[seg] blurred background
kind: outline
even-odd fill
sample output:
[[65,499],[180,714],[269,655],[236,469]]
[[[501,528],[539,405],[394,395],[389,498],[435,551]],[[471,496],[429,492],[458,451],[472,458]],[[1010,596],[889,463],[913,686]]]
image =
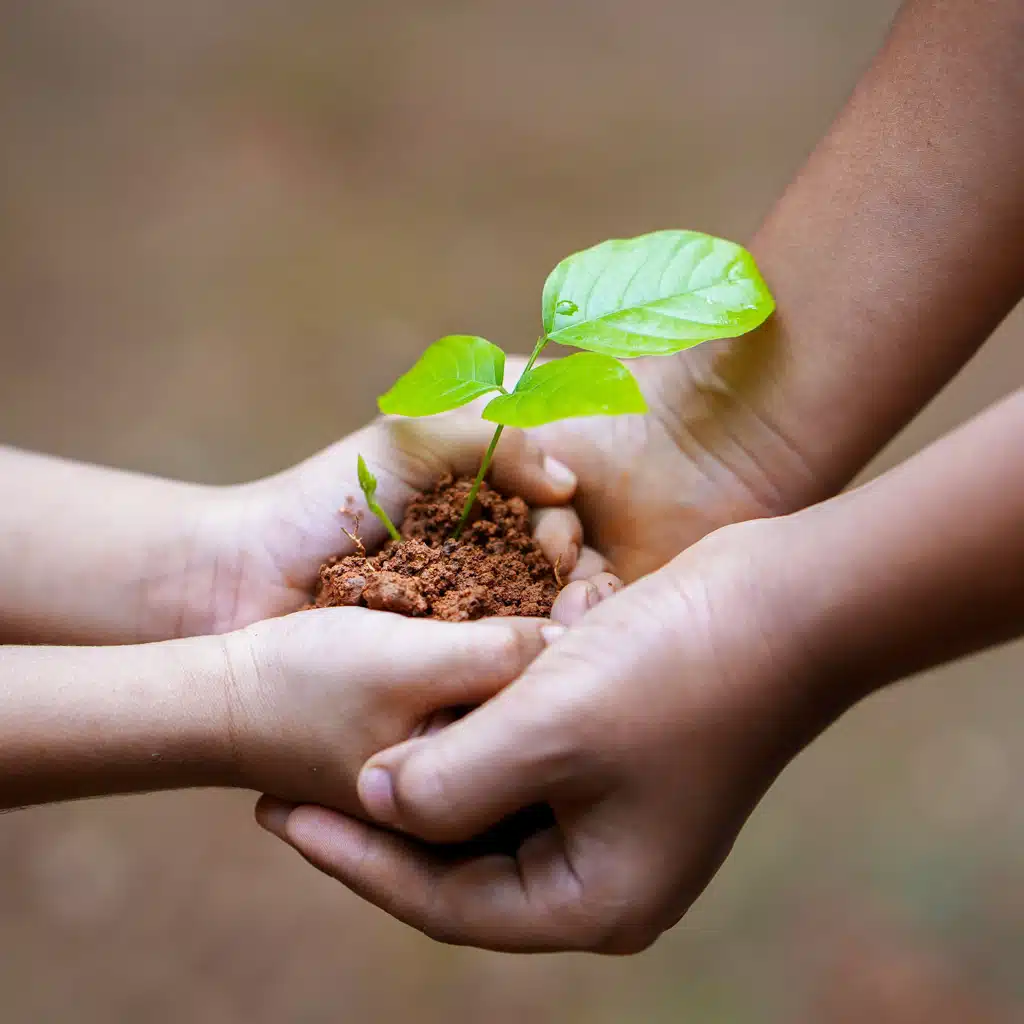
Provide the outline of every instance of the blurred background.
[[[279,469],[351,430],[374,414],[374,398],[429,340],[466,329],[524,351],[536,334],[541,282],[559,257],[602,239],[676,225],[746,239],[836,112],[885,33],[897,0],[518,0],[245,0],[0,0],[0,439],[12,444],[199,481],[234,482]],[[112,800],[10,814],[0,819],[0,1018],[5,1022],[454,1022],[734,1022],[806,1024],[1024,1022],[1024,808],[1017,789],[1024,765],[1024,650],[1018,645],[909,683],[857,710],[788,771],[756,815],[721,875],[684,923],[650,952],[625,962],[572,957],[509,958],[439,947],[359,903],[255,827],[247,794],[196,793]],[[903,457],[1022,380],[1024,321],[1019,314],[873,469]]]

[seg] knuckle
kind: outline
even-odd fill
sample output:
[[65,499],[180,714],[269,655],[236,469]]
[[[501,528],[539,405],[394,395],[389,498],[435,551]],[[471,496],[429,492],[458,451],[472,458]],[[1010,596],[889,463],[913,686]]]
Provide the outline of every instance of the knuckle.
[[497,451],[502,452],[504,462],[509,463],[519,462],[527,456],[530,443],[525,433],[519,429],[506,429],[503,434],[502,442]]
[[438,754],[431,756],[431,763],[422,763],[420,759],[413,756],[398,769],[395,783],[395,800],[401,817],[414,826],[419,837],[428,840],[443,840],[443,835],[438,823],[445,821],[454,805],[443,765],[436,763]]
[[590,951],[612,955],[631,955],[642,952],[651,946],[661,933],[652,922],[648,914],[635,907],[619,905],[609,910],[591,934]]
[[514,678],[528,662],[527,639],[518,629],[510,627],[494,627],[495,633],[486,653],[486,658],[495,675],[504,678]]
[[581,949],[607,955],[630,955],[644,951],[654,943],[661,933],[657,900],[641,886],[630,886],[620,879],[615,884],[605,886],[604,891],[580,901],[577,907],[576,935]]

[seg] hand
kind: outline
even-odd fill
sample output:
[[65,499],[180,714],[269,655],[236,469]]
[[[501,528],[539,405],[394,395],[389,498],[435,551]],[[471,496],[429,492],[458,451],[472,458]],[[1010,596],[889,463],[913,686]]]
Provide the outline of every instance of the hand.
[[[681,550],[722,525],[798,508],[829,490],[763,410],[774,387],[773,363],[779,361],[773,320],[754,334],[733,342],[709,343],[675,357],[631,361],[651,409],[648,415],[567,420],[528,432],[505,431],[490,476],[500,489],[517,493],[539,510],[535,535],[553,562],[558,558],[568,579],[589,578],[609,568],[628,581],[657,569]],[[453,413],[424,419],[383,418],[296,467],[263,481],[218,491],[196,531],[201,539],[190,569],[189,595],[179,634],[222,632],[301,607],[308,599],[322,561],[352,548],[341,527],[352,527],[339,509],[365,510],[355,477],[356,456],[362,453],[380,480],[379,499],[392,518],[399,519],[409,498],[447,472],[474,474],[493,428],[479,419],[479,403]],[[360,527],[370,547],[385,538],[383,529],[374,517],[364,513]],[[513,358],[506,368],[507,383],[516,379],[526,361]],[[576,513],[563,505],[575,495]]]
[[[821,480],[765,410],[771,404],[765,397],[778,390],[775,378],[780,357],[775,318],[753,334],[735,341],[708,343],[673,357],[634,360],[628,363],[648,401],[649,415],[564,420],[529,432],[545,451],[573,470],[579,480],[575,499],[588,543],[606,558],[601,564],[588,555],[581,566],[581,576],[593,575],[607,566],[627,583],[655,570],[702,537],[726,524],[792,511],[825,495],[834,482]],[[514,381],[522,371],[525,360],[509,360],[506,377]]]
[[440,940],[510,951],[583,950],[622,954],[642,950],[681,917],[721,864],[745,819],[783,766],[829,716],[812,701],[798,654],[787,638],[786,608],[771,599],[785,519],[728,527],[693,547],[665,568],[597,606],[538,658],[518,681],[487,704],[435,736],[418,738],[373,757],[360,776],[361,802],[378,822],[432,843],[461,843],[522,808],[546,803],[557,824],[529,838],[514,854],[465,858],[318,808],[275,805],[263,823],[320,868],[393,915]]
[[[446,473],[474,475],[494,429],[469,409],[420,420],[383,418],[302,463],[271,478],[238,487],[213,490],[200,519],[198,552],[192,560],[208,567],[205,571],[190,568],[190,588],[180,632],[184,634],[221,633],[301,608],[309,600],[321,565],[330,555],[350,553],[354,544],[344,531],[353,529],[352,513],[359,513],[359,534],[370,550],[387,538],[382,524],[366,510],[356,477],[356,458],[361,453],[379,480],[378,501],[399,524],[408,499]],[[568,505],[576,485],[574,474],[550,457],[521,431],[506,431],[498,448],[489,477],[500,490],[519,495],[534,507],[535,537],[553,564],[558,561],[565,579],[579,578],[576,568],[582,548],[580,520]],[[579,568],[593,574],[605,568],[603,558],[587,550]]]
[[412,619],[359,608],[312,610],[260,623],[222,638],[230,667],[228,704],[237,784],[288,800],[316,802],[353,813],[361,813],[354,786],[360,767],[372,753],[415,735],[440,714],[482,703],[515,678],[544,647],[546,636],[561,630],[547,620],[503,619],[457,624]]

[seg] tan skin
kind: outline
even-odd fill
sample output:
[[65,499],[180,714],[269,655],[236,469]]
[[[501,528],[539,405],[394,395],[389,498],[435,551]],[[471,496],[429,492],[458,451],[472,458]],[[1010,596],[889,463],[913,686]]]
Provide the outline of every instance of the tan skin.
[[[786,762],[858,697],[902,675],[1016,635],[1023,615],[1024,399],[1018,396],[877,484],[794,515],[727,527],[594,610],[494,701],[436,737],[423,738],[373,759],[360,777],[364,805],[380,822],[428,840],[463,840],[512,810],[539,801],[554,807],[558,825],[527,842],[515,856],[439,860],[426,846],[327,811],[264,801],[261,821],[320,867],[397,916],[441,940],[514,950],[584,949],[616,953],[641,950],[680,917],[722,861],[748,813]],[[1024,9],[1017,0],[911,0],[841,116],[757,235],[752,247],[778,302],[779,314],[755,336],[637,367],[654,411],[646,422],[559,424],[539,436],[580,478],[578,503],[589,537],[628,580],[655,569],[718,526],[767,514],[787,513],[834,493],[955,373],[1020,298],[1024,270]]]
[[907,4],[885,48],[827,135],[749,245],[777,299],[778,313],[754,336],[704,345],[672,359],[648,359],[632,364],[653,410],[649,417],[557,423],[536,433],[547,449],[579,475],[578,502],[589,542],[608,557],[614,571],[628,581],[655,569],[710,530],[734,521],[792,511],[836,493],[959,370],[1020,298],[1024,259],[1024,205],[1018,185],[1024,160],[1024,107],[1021,77],[1021,7],[1015,0],[921,0]]
[[435,736],[415,739],[372,758],[359,779],[363,805],[382,823],[435,843],[458,844],[521,808],[546,802],[558,822],[507,854],[458,857],[324,809],[263,802],[260,819],[316,865],[404,921],[441,940],[509,951],[585,950],[617,954],[641,951],[681,918],[721,863],[750,812],[788,761],[855,701],[904,675],[1023,634],[1024,614],[1024,394],[1024,389],[955,434],[870,485],[795,514],[726,527],[693,546],[663,568],[602,603],[541,654],[516,682],[488,703]]

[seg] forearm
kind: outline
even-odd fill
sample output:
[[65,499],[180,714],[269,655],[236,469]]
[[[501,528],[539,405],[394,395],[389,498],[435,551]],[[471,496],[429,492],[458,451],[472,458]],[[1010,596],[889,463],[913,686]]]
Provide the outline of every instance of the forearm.
[[204,638],[135,646],[96,648],[0,647],[0,809],[93,796],[185,787],[234,784],[234,773],[225,657],[219,641]]
[[193,592],[209,591],[212,567],[204,549],[203,517],[209,513],[209,489],[0,448],[0,477],[5,498],[0,503],[0,642],[98,643],[137,642],[178,636],[183,612]]
[[776,582],[766,584],[781,629],[792,636],[803,668],[818,689],[848,689],[854,699],[893,680],[1024,634],[1024,394],[1024,389],[880,479],[842,496],[779,521],[773,574]]
[[750,409],[786,442],[784,455],[766,444],[767,459],[779,468],[782,512],[836,493],[959,369],[1014,306],[1024,290],[1024,193],[1019,186],[1024,159],[1024,7],[1016,0],[912,0],[904,6],[888,42],[829,132],[750,245],[777,299],[778,312],[760,332],[727,348],[709,349],[721,390],[736,397],[740,415]]

